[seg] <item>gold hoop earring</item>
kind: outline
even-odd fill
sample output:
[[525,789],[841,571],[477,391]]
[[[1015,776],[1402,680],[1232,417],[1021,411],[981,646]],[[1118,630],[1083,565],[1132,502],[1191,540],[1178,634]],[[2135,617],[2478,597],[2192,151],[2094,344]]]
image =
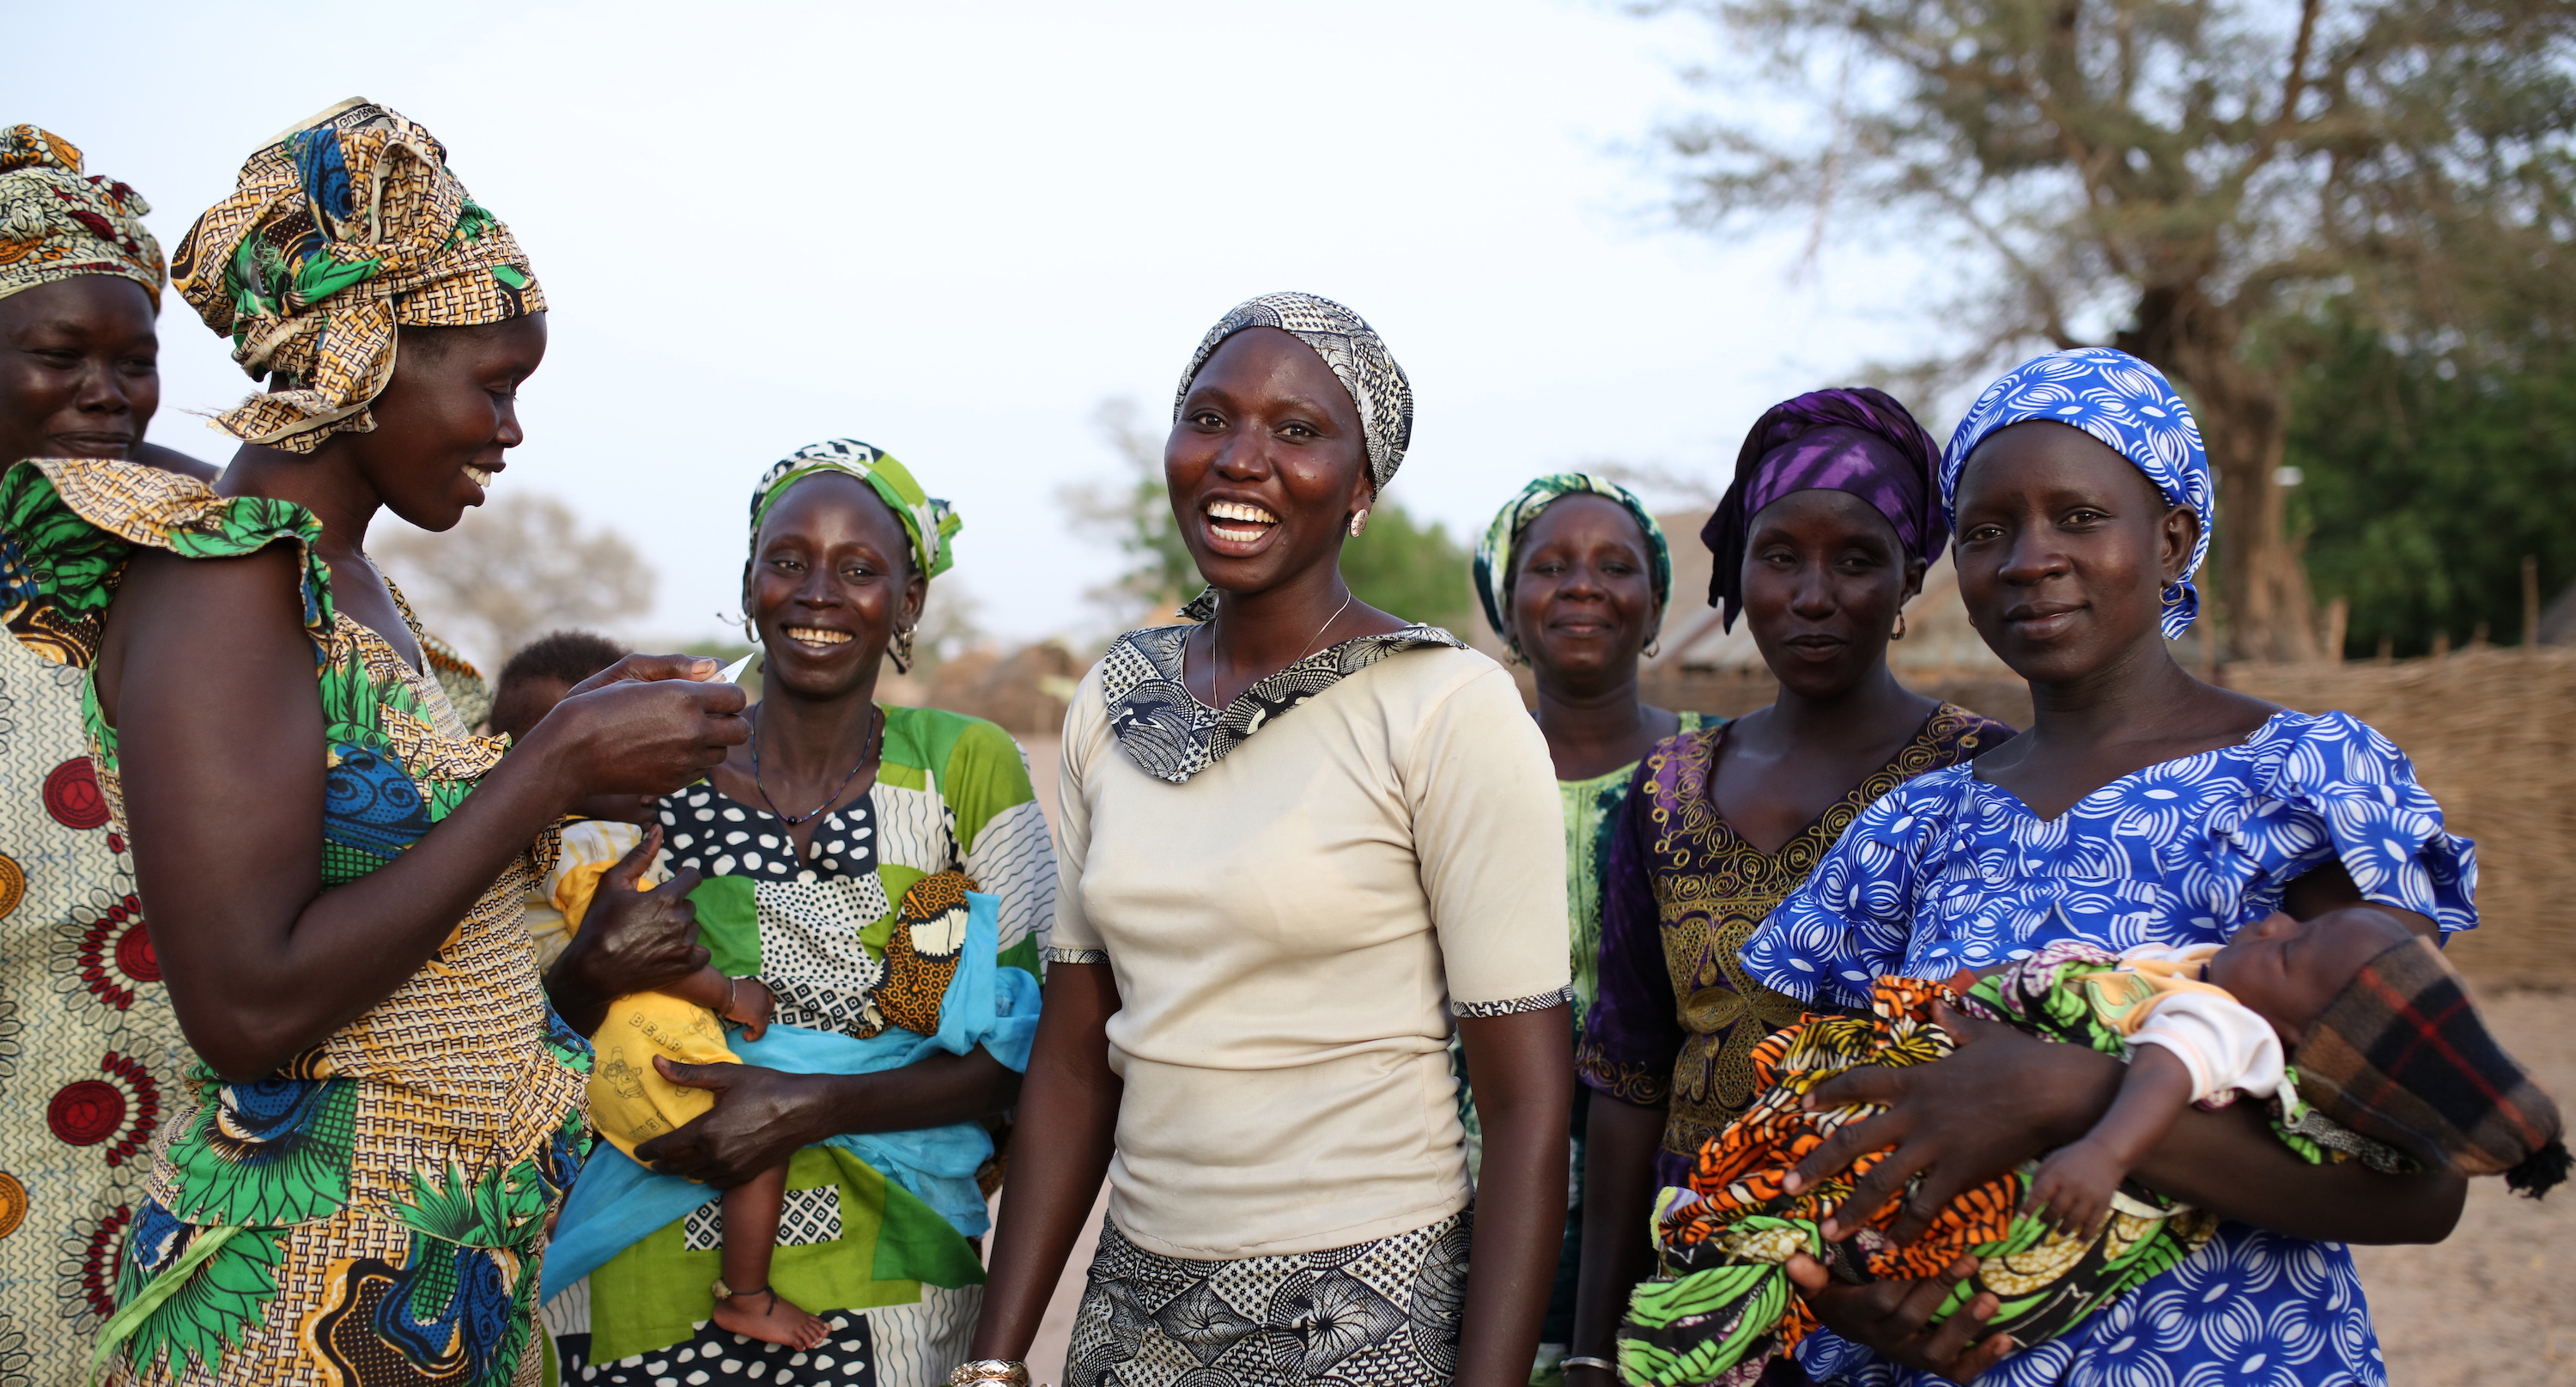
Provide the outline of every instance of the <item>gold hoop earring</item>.
[[1349,523],[1348,530],[1349,537],[1356,539],[1361,536],[1364,531],[1368,515],[1368,511],[1364,508],[1354,513]]
[[1641,650],[1643,657],[1650,659],[1657,657],[1660,652],[1659,635],[1647,640]]
[[1903,640],[1907,633],[1907,626],[1905,614],[1901,609],[1896,618],[1891,635],[1890,640]]
[[748,614],[738,612],[734,618],[727,618],[721,613],[715,614],[718,620],[737,623],[744,634],[746,643],[756,648],[761,644],[754,621]]

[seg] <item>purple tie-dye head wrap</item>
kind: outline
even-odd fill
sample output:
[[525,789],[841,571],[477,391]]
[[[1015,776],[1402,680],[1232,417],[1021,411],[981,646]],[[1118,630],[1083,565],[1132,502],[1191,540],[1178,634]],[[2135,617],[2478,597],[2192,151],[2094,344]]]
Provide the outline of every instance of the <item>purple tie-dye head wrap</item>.
[[1859,387],[1813,391],[1774,406],[1755,423],[1739,452],[1734,481],[1700,536],[1714,555],[1709,603],[1720,608],[1728,630],[1742,609],[1741,570],[1751,519],[1763,508],[1791,492],[1809,489],[1841,490],[1860,497],[1887,518],[1908,555],[1928,563],[1938,556],[1950,535],[1936,483],[1941,454],[1938,445],[1899,401],[1875,388]]

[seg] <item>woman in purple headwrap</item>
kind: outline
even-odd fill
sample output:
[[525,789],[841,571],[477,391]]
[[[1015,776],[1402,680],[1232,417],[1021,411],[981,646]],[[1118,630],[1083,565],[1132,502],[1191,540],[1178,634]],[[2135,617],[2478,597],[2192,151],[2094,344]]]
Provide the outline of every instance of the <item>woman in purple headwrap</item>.
[[1866,807],[1910,776],[1963,761],[2013,735],[2004,724],[1903,689],[1886,664],[1887,641],[1903,636],[1902,608],[1949,537],[1937,483],[1940,449],[1898,401],[1875,389],[1813,391],[1767,410],[1745,439],[1732,485],[1701,535],[1714,557],[1710,599],[1730,626],[1743,613],[1781,690],[1771,707],[1663,740],[1645,757],[1609,854],[1602,911],[1598,991],[1578,1046],[1577,1073],[1591,1089],[1582,1272],[1568,1381],[1589,1386],[1613,1381],[1611,1339],[1630,1287],[1652,1271],[1647,1220],[1657,1187],[1677,1184],[1698,1146],[1751,1102],[1753,1044],[1804,1011],[1804,1004],[1751,979],[1737,956],[1745,941]]

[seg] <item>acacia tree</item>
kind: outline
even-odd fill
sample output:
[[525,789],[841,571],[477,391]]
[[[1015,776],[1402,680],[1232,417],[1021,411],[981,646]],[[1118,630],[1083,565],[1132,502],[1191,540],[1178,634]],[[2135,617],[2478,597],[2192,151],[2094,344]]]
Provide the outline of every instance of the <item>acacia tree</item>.
[[2311,659],[2321,648],[2297,541],[2286,531],[2282,463],[2291,382],[2326,348],[2312,325],[2329,300],[2398,339],[2475,353],[2483,329],[2505,317],[2571,324],[2569,131],[2576,119],[2570,60],[2576,8],[2561,0],[1730,0],[1694,4],[1733,38],[1759,84],[1792,100],[1736,117],[1704,116],[1663,132],[1687,171],[1684,216],[1714,230],[1749,215],[1810,212],[1820,235],[1838,202],[1924,220],[1959,245],[1955,350],[1918,368],[1952,376],[2033,344],[2114,344],[2159,365],[2194,399],[2219,479],[2218,601],[2228,641],[2242,658]]
[[430,627],[470,648],[494,675],[507,657],[533,638],[555,629],[625,626],[649,615],[657,579],[653,568],[628,540],[611,528],[585,531],[574,508],[555,497],[516,490],[497,495],[443,536],[407,530],[390,535],[375,547],[377,556],[394,572]]

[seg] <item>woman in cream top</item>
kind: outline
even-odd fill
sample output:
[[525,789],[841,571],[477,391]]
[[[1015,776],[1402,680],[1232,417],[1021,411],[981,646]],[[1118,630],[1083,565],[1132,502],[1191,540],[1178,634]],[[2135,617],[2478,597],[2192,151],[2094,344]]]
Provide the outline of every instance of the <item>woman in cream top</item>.
[[[1404,378],[1366,323],[1328,300],[1286,293],[1250,300],[1211,330],[1185,375],[1165,466],[1179,526],[1211,588],[1173,625],[1123,635],[1082,684],[1067,714],[1061,794],[1061,884],[1045,1011],[1017,1117],[1051,1138],[1050,1160],[1014,1170],[972,1362],[958,1376],[1011,1382],[1104,1170],[1113,1190],[1063,1379],[1074,1386],[1305,1382],[1327,1376],[1374,1383],[1525,1383],[1562,1232],[1571,1079],[1563,838],[1546,747],[1505,671],[1449,634],[1358,605],[1340,579],[1338,554],[1402,456],[1411,414]],[[1474,1210],[1447,1048],[1454,1018],[1466,1048],[1485,1134],[1481,1201]]]

